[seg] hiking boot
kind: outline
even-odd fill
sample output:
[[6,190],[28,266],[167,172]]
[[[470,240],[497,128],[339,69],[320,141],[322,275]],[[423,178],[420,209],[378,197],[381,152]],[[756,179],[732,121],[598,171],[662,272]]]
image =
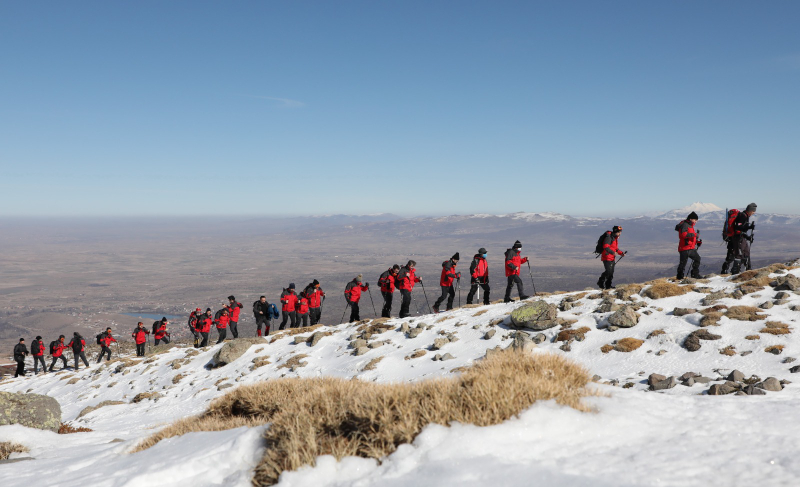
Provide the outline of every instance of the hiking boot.
[[440,313],[439,307],[435,306],[433,308],[434,313],[436,314]]
[[679,272],[676,276],[676,280],[683,280],[684,278],[684,274],[683,272]]
[[740,273],[741,265],[741,261],[739,260],[734,260],[734,262],[731,271],[732,274],[736,274]]
[[729,262],[725,261],[723,264],[720,274],[727,274],[728,272],[729,264],[730,266]]
[[526,295],[521,295],[519,298],[520,301],[525,300],[531,297]]
[[505,303],[509,303],[513,301],[509,298],[511,297],[505,297],[503,302]]

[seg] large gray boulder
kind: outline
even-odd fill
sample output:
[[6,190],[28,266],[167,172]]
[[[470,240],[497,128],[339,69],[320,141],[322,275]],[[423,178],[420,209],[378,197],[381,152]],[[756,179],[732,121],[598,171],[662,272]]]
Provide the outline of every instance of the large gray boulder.
[[29,427],[54,431],[58,431],[61,424],[61,409],[59,403],[53,398],[45,395],[17,393],[0,392],[0,425],[18,424]]
[[537,331],[542,331],[553,327],[557,325],[558,310],[556,304],[549,304],[542,300],[538,300],[531,303],[528,303],[515,309],[511,314],[511,324],[518,328],[525,328]]
[[635,326],[638,322],[639,316],[630,306],[623,306],[623,307],[610,316],[609,315],[608,321],[609,325],[624,328],[629,328]]
[[216,366],[223,366],[232,363],[243,355],[253,345],[260,344],[264,344],[267,342],[261,337],[257,337],[253,338],[241,338],[232,340],[227,342],[218,350],[214,356],[214,361]]

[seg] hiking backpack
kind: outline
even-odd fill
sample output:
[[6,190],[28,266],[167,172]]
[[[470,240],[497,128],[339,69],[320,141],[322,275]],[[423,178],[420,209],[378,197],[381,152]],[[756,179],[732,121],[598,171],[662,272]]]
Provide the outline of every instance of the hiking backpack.
[[597,253],[596,257],[599,257],[601,253],[602,254],[604,247],[604,241],[608,233],[609,232],[605,232],[598,238],[594,252],[596,255]]
[[726,208],[726,214],[723,226],[722,235],[723,241],[727,241],[734,236],[734,223],[739,213],[739,209],[733,209],[727,210]]
[[33,340],[31,348],[31,351],[33,355],[38,355],[38,354],[40,351],[39,344],[38,340]]
[[58,341],[54,340],[52,341],[51,341],[49,346],[51,355],[55,353]]
[[102,345],[101,344],[102,337],[103,339],[105,334],[104,332],[97,335],[96,336],[96,342],[98,345]]

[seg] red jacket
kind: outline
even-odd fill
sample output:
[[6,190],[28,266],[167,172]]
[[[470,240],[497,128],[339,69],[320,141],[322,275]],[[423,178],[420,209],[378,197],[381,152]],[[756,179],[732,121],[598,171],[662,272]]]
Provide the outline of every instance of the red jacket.
[[230,316],[224,313],[223,312],[215,321],[215,325],[217,329],[226,329],[230,321]]
[[294,312],[296,308],[298,297],[294,292],[295,291],[284,290],[281,295],[280,300],[283,304],[282,309],[283,312]]
[[105,333],[105,336],[100,340],[102,345],[103,344],[105,347],[109,347],[111,342],[116,342],[116,339],[110,334],[112,333]]
[[408,269],[407,267],[402,267],[398,275],[395,279],[395,284],[398,289],[412,291],[415,284],[422,281],[420,278],[416,277],[415,272],[415,268]]
[[603,251],[601,255],[601,261],[614,261],[616,257],[615,253],[616,254],[623,255],[622,251],[618,250],[618,239],[614,237],[610,231],[607,230],[603,245]]
[[378,283],[382,292],[387,293],[393,293],[395,289],[395,285],[396,277],[392,271],[394,269],[389,269],[380,275]]
[[[39,352],[35,354],[32,355],[36,356],[43,356],[45,348],[43,343],[42,340],[38,340],[39,348]],[[37,340],[34,340],[34,344],[36,341]]]
[[195,330],[200,333],[206,333],[210,332],[212,322],[212,318],[206,314],[203,314],[198,317],[195,327],[196,325]]
[[64,349],[69,348],[62,342],[64,341],[58,341],[54,352],[51,354],[53,358],[54,357],[61,357]]
[[326,295],[321,289],[317,288],[310,292],[306,291],[306,295],[308,300],[308,304],[309,308],[318,308],[321,306],[322,298]]
[[449,261],[444,262],[441,274],[440,281],[440,286],[445,287],[452,286],[454,280],[459,277],[456,268],[457,264],[451,260],[447,260]]
[[305,296],[301,296],[298,301],[298,313],[302,315],[303,314],[305,314],[309,312],[309,301]]
[[154,335],[154,338],[159,340],[163,338],[167,333],[167,326],[162,321],[162,323],[157,329]]
[[485,258],[483,258],[481,254],[475,254],[474,259],[477,263],[474,269],[471,273],[471,277],[481,282],[488,282],[488,264]]
[[368,287],[360,284],[355,279],[348,283],[344,292],[345,296],[349,302],[358,303],[360,299],[361,293],[368,290]]
[[230,306],[229,305],[230,321],[233,322],[237,322],[238,324],[240,312],[243,306],[242,304],[238,302],[234,302],[234,304]]
[[143,344],[147,341],[147,337],[150,333],[146,328],[142,327],[138,327],[133,330],[132,337],[134,338],[137,345]]
[[694,224],[687,220],[683,220],[677,227],[679,234],[679,246],[678,248],[679,252],[695,249],[698,241],[698,234],[694,227]]
[[528,257],[520,258],[520,251],[515,249],[508,249],[506,252],[505,269],[505,273],[506,277],[516,275],[520,275],[521,265],[528,262]]

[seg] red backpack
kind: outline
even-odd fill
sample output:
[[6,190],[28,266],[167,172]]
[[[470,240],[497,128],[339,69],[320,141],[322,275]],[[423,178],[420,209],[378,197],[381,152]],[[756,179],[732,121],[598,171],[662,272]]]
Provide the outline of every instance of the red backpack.
[[722,234],[723,241],[727,241],[734,236],[734,222],[739,213],[739,209],[726,210],[726,217],[724,223]]

